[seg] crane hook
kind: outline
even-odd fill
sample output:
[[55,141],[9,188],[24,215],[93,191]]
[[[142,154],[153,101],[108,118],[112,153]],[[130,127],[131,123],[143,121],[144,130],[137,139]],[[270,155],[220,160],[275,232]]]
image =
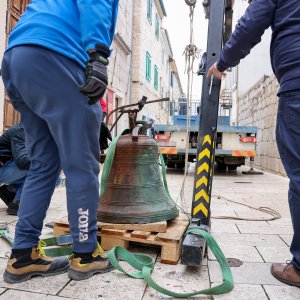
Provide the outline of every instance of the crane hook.
[[197,1],[198,0],[185,0],[185,3],[189,6],[195,6]]

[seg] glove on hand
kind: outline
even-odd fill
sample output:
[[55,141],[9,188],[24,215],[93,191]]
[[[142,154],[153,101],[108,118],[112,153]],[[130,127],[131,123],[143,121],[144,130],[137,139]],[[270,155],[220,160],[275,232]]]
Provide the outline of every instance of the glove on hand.
[[92,105],[96,103],[103,97],[107,87],[108,81],[107,70],[108,60],[100,55],[99,53],[95,52],[90,54],[91,59],[87,62],[86,69],[86,81],[85,85],[81,87],[80,91],[85,95],[89,97],[89,104]]
[[101,123],[100,136],[100,150],[106,150],[108,147],[108,140],[112,141],[112,137],[109,130],[107,126],[104,122]]

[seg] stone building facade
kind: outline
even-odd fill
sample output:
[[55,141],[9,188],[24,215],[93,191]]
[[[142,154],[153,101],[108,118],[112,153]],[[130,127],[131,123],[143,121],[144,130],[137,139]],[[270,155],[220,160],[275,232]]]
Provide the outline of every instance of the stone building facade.
[[284,175],[286,174],[280,159],[276,143],[276,138],[275,134],[278,106],[278,101],[277,92],[279,87],[276,79],[274,75],[270,76],[264,76],[242,96],[238,99],[238,124],[244,126],[258,126],[257,143],[257,156],[255,160],[255,165],[261,169]]
[[[132,65],[132,52],[133,30],[133,0],[119,0],[119,12],[114,41],[111,46],[112,51],[110,59],[110,63],[108,68],[109,82],[106,96],[108,108],[108,113],[114,109],[121,106],[126,105],[131,103],[131,87]],[[120,134],[124,129],[128,128],[128,119],[126,115],[124,115],[117,124],[112,134],[115,135]],[[111,118],[109,124],[112,124],[118,116],[118,111]]]
[[[180,93],[176,90],[182,91],[179,76],[176,68],[170,64],[175,64],[172,51],[171,45],[167,31],[161,27],[163,20],[166,16],[166,12],[162,0],[147,0],[143,1],[136,1],[134,8],[134,28],[133,51],[132,95],[132,102],[135,103],[145,95],[150,100],[154,100],[160,98],[173,96],[173,87],[176,91],[176,95]],[[141,113],[142,119],[151,122],[165,124],[171,121],[170,115],[171,115],[170,103],[162,103],[152,104],[145,107]]]
[[[113,110],[121,106],[136,102],[141,99],[143,95],[147,96],[149,100],[171,96],[173,100],[178,98],[182,92],[178,71],[174,60],[170,42],[167,31],[161,28],[163,18],[166,16],[163,0],[147,0],[143,1],[125,0],[119,0],[119,11],[115,37],[111,47],[112,51],[108,69],[109,81],[106,96],[108,108],[108,113]],[[26,4],[29,0],[6,0],[0,2],[0,53],[1,57],[5,51],[7,20],[6,16],[10,6],[15,6],[16,9],[22,8],[22,12],[26,8]],[[150,105],[142,112],[141,118],[150,121],[164,123],[171,122],[170,115],[171,111],[169,102],[164,104]],[[4,104],[4,88],[1,80],[0,85],[0,133],[3,129],[4,117],[4,111],[8,111],[5,107],[9,107],[10,114],[13,108]],[[119,121],[113,132],[113,136],[121,133],[124,129],[128,128],[128,119],[125,114]],[[151,56],[150,77],[148,81],[145,75],[146,67],[146,51]],[[109,119],[109,124],[113,124],[120,113],[116,112]],[[14,116],[6,127],[10,126],[18,120],[13,112]],[[150,4],[151,10],[147,9]],[[6,3],[10,3],[9,8]],[[18,20],[16,19],[13,24]]]

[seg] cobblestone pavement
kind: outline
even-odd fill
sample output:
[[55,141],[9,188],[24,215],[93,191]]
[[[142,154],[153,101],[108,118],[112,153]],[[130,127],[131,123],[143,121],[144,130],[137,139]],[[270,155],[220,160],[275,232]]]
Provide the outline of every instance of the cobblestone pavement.
[[[226,257],[239,259],[243,264],[239,267],[232,267],[235,284],[235,288],[230,294],[216,297],[199,297],[196,299],[248,300],[293,300],[300,299],[300,289],[282,284],[270,275],[270,266],[272,262],[285,262],[290,259],[289,246],[292,236],[292,229],[287,200],[288,179],[280,176],[268,173],[261,175],[242,175],[240,168],[238,172],[216,173],[214,178],[212,202],[212,224],[211,231],[222,249]],[[69,280],[66,274],[45,278],[36,278],[20,284],[10,285],[3,282],[2,275],[7,260],[6,255],[11,249],[4,241],[0,239],[0,299],[45,299],[50,300],[75,299],[125,299],[131,300],[168,299],[170,298],[159,294],[149,287],[143,281],[129,278],[117,271],[96,276],[85,281],[77,282]],[[180,292],[198,290],[221,283],[221,275],[219,267],[213,255],[209,250],[202,269],[189,269],[182,265],[164,265],[159,262],[159,250],[147,247],[133,247],[132,251],[150,254],[156,260],[155,269],[153,275],[158,282],[168,288]],[[244,206],[231,203],[225,199],[237,201],[256,207],[267,206],[276,210],[282,215],[281,219],[274,221],[258,221],[254,222],[223,219],[213,219],[218,216],[235,216],[251,218],[266,217],[266,215]],[[65,187],[59,187],[55,192],[45,222],[49,222],[66,215]],[[183,177],[182,171],[170,170],[168,174],[169,188],[173,196],[177,200]],[[186,180],[185,198],[181,205],[189,212],[192,197],[193,177],[192,170]],[[18,218],[6,215],[4,203],[0,203],[0,222],[7,221],[11,232],[13,232]],[[51,229],[44,228],[43,234],[51,234]]]

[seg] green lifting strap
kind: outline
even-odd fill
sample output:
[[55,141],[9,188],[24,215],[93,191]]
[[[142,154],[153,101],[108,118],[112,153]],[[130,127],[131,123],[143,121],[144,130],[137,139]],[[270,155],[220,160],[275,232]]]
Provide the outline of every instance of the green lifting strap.
[[[226,259],[222,251],[212,236],[205,231],[198,229],[188,229],[187,233],[197,234],[202,236],[206,240],[209,247],[217,259],[220,265],[222,271],[223,283],[214,287],[189,293],[178,293],[164,288],[154,281],[151,275],[154,268],[154,263],[151,257],[143,254],[132,254],[122,247],[118,246],[109,251],[108,256],[110,262],[115,268],[131,277],[140,279],[142,278],[154,289],[163,294],[177,298],[187,298],[202,294],[207,295],[218,295],[230,292],[234,286],[232,274]],[[128,273],[120,266],[119,259],[123,260],[138,271],[134,273]]]
[[104,163],[101,179],[100,194],[99,200],[101,199],[105,192],[108,180],[113,162],[114,157],[117,143],[119,139],[126,131],[123,132],[123,133],[114,138],[112,142],[111,142],[107,151],[106,156]]
[[[197,234],[202,236],[207,242],[208,246],[215,256],[221,268],[223,280],[223,283],[217,286],[199,291],[197,291],[190,293],[178,293],[164,288],[154,281],[151,275],[153,271],[155,262],[149,255],[139,254],[134,254],[119,246],[114,248],[108,252],[108,258],[110,262],[115,268],[133,278],[139,279],[143,279],[154,289],[161,293],[172,297],[181,298],[187,298],[202,294],[209,295],[218,295],[227,293],[232,290],[234,285],[231,271],[226,259],[222,251],[212,236],[204,230],[196,229],[188,229],[187,233]],[[51,248],[45,247],[44,250],[47,256],[60,256],[73,254],[71,247]],[[126,272],[119,263],[121,259],[137,270],[137,272],[131,273]],[[56,237],[47,239],[50,245],[54,245],[56,241]],[[48,246],[48,245],[42,240],[43,244]]]
[[[153,271],[155,262],[150,256],[142,254],[134,254],[119,246],[114,248],[108,252],[108,258],[110,262],[115,268],[131,277],[138,279],[143,279],[154,289],[161,293],[172,297],[181,298],[187,298],[202,294],[209,295],[218,295],[227,293],[232,290],[234,285],[231,271],[226,259],[222,251],[212,236],[205,231],[196,228],[194,229],[188,229],[186,233],[190,233],[200,235],[207,241],[208,246],[215,256],[221,267],[223,279],[223,283],[214,287],[190,293],[177,293],[162,287],[154,281],[151,275]],[[118,140],[122,134],[121,134],[112,141],[106,155],[101,181],[100,199],[102,197],[105,191],[113,161],[116,147]],[[70,255],[72,251],[71,247],[51,248],[46,247],[50,245],[52,246],[57,244],[57,238],[53,238],[45,239],[44,242],[47,246],[44,248],[45,252],[48,256],[55,256]],[[170,195],[166,178],[166,169],[162,154],[160,152],[160,157],[162,168],[162,176],[167,195],[172,199]],[[121,259],[137,270],[137,272],[131,273],[126,272],[119,263]]]
[[[111,264],[120,271],[134,278],[138,278],[139,279],[144,278],[151,287],[163,294],[174,297],[181,298],[191,297],[199,294],[214,295],[222,294],[230,292],[233,288],[233,279],[232,274],[226,259],[222,251],[212,236],[205,231],[198,229],[188,229],[186,233],[200,234],[207,242],[208,246],[214,254],[220,265],[223,277],[223,283],[218,286],[200,291],[191,293],[176,293],[160,286],[150,277],[154,267],[154,262],[150,256],[139,254],[132,254],[125,249],[119,246],[114,248],[108,252],[108,257]],[[114,139],[110,145],[109,150],[108,148],[103,170],[101,181],[101,189],[100,198],[104,194],[114,157],[116,147],[118,140],[122,134]],[[166,169],[162,153],[160,153],[160,159],[162,167],[162,174],[164,186],[167,194],[170,199],[172,199],[168,187],[166,176]],[[139,271],[138,272],[132,273],[128,273],[123,269],[119,263],[120,258]]]

